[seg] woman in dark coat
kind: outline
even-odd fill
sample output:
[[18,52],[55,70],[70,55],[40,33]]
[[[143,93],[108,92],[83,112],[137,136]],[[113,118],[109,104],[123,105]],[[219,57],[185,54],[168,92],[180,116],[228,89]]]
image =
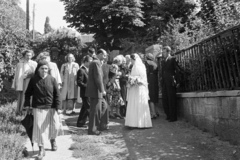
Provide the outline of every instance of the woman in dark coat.
[[151,112],[152,119],[154,119],[158,116],[156,114],[155,107],[156,103],[158,103],[159,94],[158,77],[158,68],[156,63],[155,63],[153,55],[151,53],[147,53],[149,54],[146,54],[146,62],[145,62],[147,73],[148,86],[149,92],[149,104]]
[[[60,94],[57,83],[55,78],[49,75],[49,71],[50,67],[47,61],[40,61],[36,69],[37,73],[30,81],[28,85],[27,89],[25,93],[25,101],[24,106],[27,110],[29,114],[31,111],[34,117],[32,142],[38,144],[39,148],[39,152],[38,159],[42,159],[45,155],[45,151],[44,146],[45,140],[50,140],[52,148],[52,152],[57,150],[56,142],[55,140],[58,135],[59,127],[60,125],[59,110],[61,102]],[[30,102],[32,96],[32,105]]]

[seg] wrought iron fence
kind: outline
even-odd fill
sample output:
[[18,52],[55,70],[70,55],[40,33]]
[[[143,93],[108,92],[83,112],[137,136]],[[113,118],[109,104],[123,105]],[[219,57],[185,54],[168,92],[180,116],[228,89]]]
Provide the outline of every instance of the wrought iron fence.
[[175,53],[175,55],[180,65],[183,69],[185,73],[181,86],[179,89],[180,92],[199,91],[229,90],[240,89],[240,26],[237,26],[220,33],[186,49]]

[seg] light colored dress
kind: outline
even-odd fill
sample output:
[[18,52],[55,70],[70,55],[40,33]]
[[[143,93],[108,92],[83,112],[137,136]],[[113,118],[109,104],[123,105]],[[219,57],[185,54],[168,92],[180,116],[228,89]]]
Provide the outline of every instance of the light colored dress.
[[71,64],[67,63],[63,64],[61,67],[61,68],[60,72],[63,84],[63,86],[61,92],[62,100],[70,100],[77,99],[78,93],[78,88],[76,84],[77,71],[79,70],[79,65],[77,63],[73,62]]
[[142,85],[139,85],[129,86],[127,96],[127,102],[128,100],[127,107],[125,123],[125,126],[141,128],[148,128],[152,127],[152,123],[151,118],[148,101],[149,100],[148,89],[147,77],[146,72],[146,68],[142,61],[138,55],[139,54],[134,54],[136,59],[131,72],[130,77],[137,78],[141,84]]
[[62,83],[62,82],[59,70],[56,63],[52,62],[49,62],[50,71],[50,75],[55,78],[58,85],[61,85]]
[[16,90],[18,93],[17,111],[15,112],[19,113],[22,111],[24,103],[25,96],[25,92],[26,90],[31,77],[34,75],[36,67],[37,67],[37,62],[30,60],[27,62],[23,60],[19,60],[21,61],[17,64],[15,71],[15,74],[14,79],[12,84],[12,88]]

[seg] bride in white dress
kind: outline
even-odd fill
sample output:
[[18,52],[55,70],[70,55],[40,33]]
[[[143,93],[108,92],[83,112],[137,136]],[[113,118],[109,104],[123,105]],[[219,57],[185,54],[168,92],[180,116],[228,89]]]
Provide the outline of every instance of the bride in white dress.
[[146,68],[139,55],[137,54],[132,54],[131,57],[132,62],[133,66],[131,71],[130,78],[135,79],[141,84],[139,85],[130,85],[128,89],[127,96],[127,102],[128,100],[127,107],[126,118],[125,122],[125,126],[131,127],[144,128],[148,128],[152,127],[151,115],[150,114],[148,100],[149,100],[148,91],[148,85],[147,81]]

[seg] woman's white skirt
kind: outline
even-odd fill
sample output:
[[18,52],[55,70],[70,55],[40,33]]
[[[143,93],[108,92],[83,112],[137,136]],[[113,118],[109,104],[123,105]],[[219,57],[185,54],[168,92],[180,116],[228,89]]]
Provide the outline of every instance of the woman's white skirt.
[[32,142],[35,143],[39,143],[37,144],[43,146],[46,141],[51,139],[55,139],[59,134],[63,134],[63,131],[61,130],[62,126],[60,125],[62,125],[60,117],[57,112],[56,109],[38,109],[34,108],[33,111],[34,120],[33,127],[33,131]]

